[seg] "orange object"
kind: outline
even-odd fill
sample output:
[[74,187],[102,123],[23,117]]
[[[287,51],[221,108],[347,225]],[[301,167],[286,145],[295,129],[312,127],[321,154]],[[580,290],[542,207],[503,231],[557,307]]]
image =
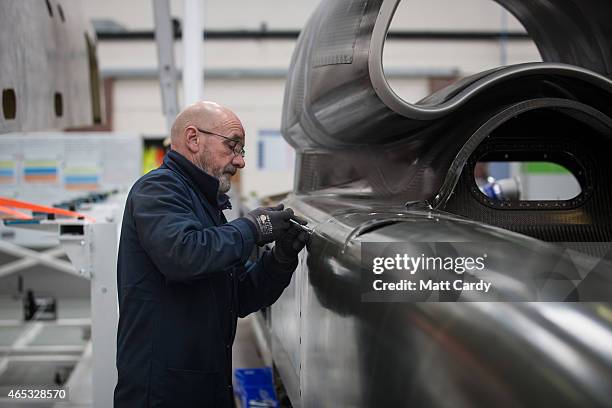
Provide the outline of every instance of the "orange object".
[[41,212],[49,214],[63,215],[65,216],[77,218],[82,217],[88,221],[95,222],[94,218],[80,213],[62,209],[58,208],[44,206],[12,199],[0,197],[0,206],[27,209],[32,211]]
[[54,182],[58,179],[57,175],[52,174],[50,175],[25,175],[24,179],[25,179],[26,182]]
[[31,220],[32,218],[31,216],[25,213],[20,212],[7,207],[1,206],[0,207],[0,213],[6,214],[12,216],[12,218],[24,220]]

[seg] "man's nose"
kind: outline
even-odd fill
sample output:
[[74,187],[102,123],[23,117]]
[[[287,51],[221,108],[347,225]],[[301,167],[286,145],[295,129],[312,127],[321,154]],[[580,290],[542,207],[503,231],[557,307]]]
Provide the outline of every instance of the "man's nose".
[[245,166],[245,161],[243,156],[239,155],[235,155],[232,161],[232,164],[236,167],[240,168],[244,168]]

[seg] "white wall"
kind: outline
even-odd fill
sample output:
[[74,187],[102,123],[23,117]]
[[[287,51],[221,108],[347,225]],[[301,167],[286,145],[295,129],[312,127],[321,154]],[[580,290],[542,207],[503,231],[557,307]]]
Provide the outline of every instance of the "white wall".
[[[407,29],[421,31],[453,30],[462,31],[499,31],[502,27],[501,13],[504,9],[492,0],[404,0],[399,4],[390,29],[406,30]],[[507,28],[512,31],[524,31],[523,27],[512,15],[508,15]]]
[[[430,30],[447,29],[472,30],[495,30],[500,28],[500,12],[502,8],[492,0],[405,0],[399,5],[393,24],[396,29]],[[310,15],[320,2],[316,0],[265,0],[261,1],[245,0],[203,0],[205,7],[205,23],[207,27],[216,29],[259,28],[263,22],[270,29],[301,29]],[[153,29],[153,13],[152,0],[86,0],[83,7],[88,14],[97,18],[105,17],[113,19],[132,30]],[[171,15],[181,18],[183,14],[183,0],[170,0]],[[509,28],[513,30],[521,30],[521,24],[512,17],[509,20]]]
[[[245,0],[203,0],[205,7],[205,23],[207,27],[216,29],[239,28],[255,29],[265,22],[269,29],[292,29],[301,28],[318,3],[316,0],[265,0],[261,1]],[[132,30],[153,29],[153,13],[152,0],[87,0],[84,8],[91,16],[112,18]],[[183,0],[169,0],[172,15],[180,18],[183,14]]]
[[[205,68],[288,68],[295,43],[291,40],[211,40],[203,43]],[[101,69],[134,68],[156,68],[157,64],[156,47],[154,41],[99,41],[98,46],[98,56]],[[183,48],[180,42],[175,43],[175,61],[178,68],[182,67]]]

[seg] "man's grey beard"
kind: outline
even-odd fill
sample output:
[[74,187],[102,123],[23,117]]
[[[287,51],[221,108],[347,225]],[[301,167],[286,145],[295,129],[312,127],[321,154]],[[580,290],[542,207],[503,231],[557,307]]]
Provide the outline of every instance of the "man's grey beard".
[[218,179],[219,185],[218,194],[225,194],[230,190],[231,186],[231,176],[236,173],[236,168],[230,164],[219,170],[215,170],[212,168],[211,161],[207,156],[208,152],[205,152],[201,159],[201,163],[196,165],[208,174]]
[[230,179],[231,175],[227,173],[225,173],[220,176],[217,177],[219,181],[219,188],[218,193],[220,194],[224,194],[228,192],[230,190],[231,186],[231,181]]

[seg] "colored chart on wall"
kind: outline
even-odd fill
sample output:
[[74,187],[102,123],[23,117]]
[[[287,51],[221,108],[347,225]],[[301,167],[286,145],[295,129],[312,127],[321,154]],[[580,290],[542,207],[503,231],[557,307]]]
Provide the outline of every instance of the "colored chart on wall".
[[38,132],[36,133],[14,133],[0,136],[0,196],[20,199],[46,205],[50,205],[94,191],[127,190],[141,174],[142,164],[142,140],[139,135],[111,133],[56,133]]
[[67,190],[96,191],[100,189],[100,180],[99,169],[95,167],[69,167],[64,170],[64,185]]
[[40,184],[58,184],[58,160],[25,160],[23,168],[23,179],[25,183]]
[[0,185],[14,185],[16,182],[16,162],[13,160],[0,160]]

